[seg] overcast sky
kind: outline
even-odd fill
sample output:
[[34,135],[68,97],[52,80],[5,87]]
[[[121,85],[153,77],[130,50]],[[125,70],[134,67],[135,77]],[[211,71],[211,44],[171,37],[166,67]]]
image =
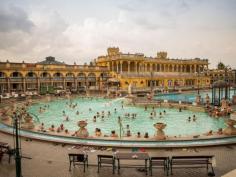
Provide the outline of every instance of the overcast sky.
[[147,56],[156,56],[156,51],[167,51],[170,58],[208,58],[210,63],[210,68],[215,67],[219,61],[236,68],[236,0],[85,0],[0,0],[0,61],[5,61],[7,60],[20,62],[23,60],[26,62],[34,62],[43,60],[47,56],[54,56],[60,61],[64,61],[69,64],[77,63],[78,64],[88,63],[99,55],[105,55],[107,47],[114,46],[118,46],[123,53],[143,53]]

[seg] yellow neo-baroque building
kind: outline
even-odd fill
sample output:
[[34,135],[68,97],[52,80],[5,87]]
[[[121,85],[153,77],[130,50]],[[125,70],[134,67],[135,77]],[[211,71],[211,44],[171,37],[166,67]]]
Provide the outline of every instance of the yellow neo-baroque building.
[[99,56],[95,61],[90,63],[90,65],[69,65],[58,61],[53,57],[48,57],[43,61],[35,63],[26,63],[24,62],[18,63],[6,61],[7,62],[0,62],[0,90],[1,94],[4,93],[19,92],[36,91],[43,93],[48,93],[51,89],[55,90],[59,89],[81,91],[79,90],[105,92],[113,89],[127,91],[127,88],[130,84],[134,90],[166,89],[191,88],[195,88],[210,87],[210,77],[207,73],[208,69],[208,60],[196,58],[194,59],[169,59],[166,52],[159,52],[156,57],[146,57],[142,54],[138,53],[134,54],[126,54],[119,51],[119,48],[112,47],[107,49],[107,56]]
[[133,88],[145,88],[149,87],[158,88],[162,87],[167,89],[181,87],[210,87],[210,79],[205,72],[208,68],[208,64],[209,64],[207,59],[201,59],[197,58],[193,59],[171,59],[167,57],[167,52],[158,52],[155,57],[147,57],[140,53],[133,54],[120,52],[119,48],[115,47],[107,49],[107,56],[99,56],[96,60],[96,65],[99,66],[107,67],[110,72],[115,82],[114,77],[119,83],[121,88],[126,89],[131,83]]
[[62,62],[57,61],[54,57],[46,57],[46,60],[36,63],[24,63],[26,62],[19,63],[15,63],[7,61],[5,62],[0,62],[0,93],[22,92],[33,91],[46,93],[52,89],[53,90],[61,89],[68,90],[103,90],[106,88],[105,85],[109,77],[109,73],[106,67],[102,67],[91,65],[69,65]]

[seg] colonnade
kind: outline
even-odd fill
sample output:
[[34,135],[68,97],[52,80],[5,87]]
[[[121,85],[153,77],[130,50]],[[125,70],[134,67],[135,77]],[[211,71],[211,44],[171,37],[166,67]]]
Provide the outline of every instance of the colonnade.
[[202,64],[174,64],[156,63],[152,63],[133,61],[124,61],[120,60],[122,61],[112,61],[108,63],[108,69],[111,71],[119,73],[126,72],[130,73],[131,72],[183,72],[192,73],[201,72],[205,69],[203,68],[207,68],[209,66]]

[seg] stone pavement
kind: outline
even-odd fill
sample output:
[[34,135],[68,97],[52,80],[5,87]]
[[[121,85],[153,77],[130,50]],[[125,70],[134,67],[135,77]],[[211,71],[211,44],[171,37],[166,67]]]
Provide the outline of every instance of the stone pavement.
[[[102,168],[100,173],[98,174],[96,165],[97,161],[96,154],[112,154],[112,151],[103,150],[105,151],[98,150],[88,153],[89,157],[89,166],[88,170],[84,174],[82,166],[76,166],[70,173],[68,170],[69,166],[68,159],[68,153],[73,152],[80,152],[81,149],[70,148],[73,146],[71,145],[66,145],[56,144],[45,142],[33,140],[34,141],[28,141],[24,138],[22,138],[22,155],[25,156],[32,157],[32,160],[26,159],[22,159],[22,171],[23,177],[78,177],[82,176],[87,177],[119,177],[142,177],[146,176],[144,172],[140,172],[134,168],[121,168],[121,175],[116,174],[112,175],[112,169],[107,167]],[[164,155],[168,156],[175,155],[207,155],[211,154],[216,156],[216,163],[215,172],[217,177],[219,177],[224,174],[236,168],[236,145],[228,145],[230,146],[225,146],[198,148],[191,148],[185,149],[181,148],[175,149],[146,149],[146,153],[147,152],[152,156]],[[192,168],[184,169],[174,169],[173,177],[202,177],[207,176],[206,169]],[[8,158],[5,154],[0,165],[0,177],[15,177],[15,166],[14,159],[12,159],[12,163],[8,165]],[[13,140],[12,136],[0,133],[0,142],[7,142],[13,146]],[[162,169],[155,169],[153,172],[153,176],[163,177],[165,176]],[[118,148],[118,151],[123,152],[131,152],[131,149],[127,148]]]

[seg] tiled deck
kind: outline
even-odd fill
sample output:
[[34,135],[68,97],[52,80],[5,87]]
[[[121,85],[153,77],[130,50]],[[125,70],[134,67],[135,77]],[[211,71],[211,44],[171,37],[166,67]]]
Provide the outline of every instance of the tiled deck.
[[[125,177],[129,177],[133,176],[138,177],[142,177],[146,176],[144,172],[140,172],[134,168],[121,168],[121,175],[116,174],[112,175],[112,168],[102,168],[99,174],[97,172],[97,167],[93,165],[97,163],[96,155],[101,153],[106,154],[110,154],[113,152],[105,150],[103,151],[88,152],[90,165],[87,171],[83,174],[83,167],[78,166],[70,172],[68,170],[69,165],[68,162],[68,152],[78,152],[83,149],[75,149],[70,145],[62,146],[61,144],[57,145],[50,143],[43,142],[37,141],[27,141],[24,139],[22,139],[22,148],[23,156],[28,156],[33,158],[31,160],[27,159],[22,159],[22,163],[23,177],[78,177],[76,176],[94,177],[98,176],[103,177],[119,176]],[[200,155],[204,154],[208,155],[211,154],[216,156],[216,163],[215,172],[217,177],[219,177],[224,174],[236,168],[236,145],[232,145],[228,146],[223,146],[213,147],[182,149],[183,148],[173,149],[146,149],[150,156],[167,155],[165,156],[180,155]],[[178,169],[174,170],[173,177],[196,177],[207,176],[206,169],[193,168],[189,169]],[[5,154],[0,165],[0,177],[15,177],[15,166],[14,159],[12,159],[12,163],[8,165],[8,158]],[[0,133],[0,142],[7,142],[13,146],[13,140],[12,136]],[[153,176],[163,177],[165,176],[162,169],[155,170],[153,172]],[[121,149],[117,149],[121,152],[131,152],[131,149],[125,148]]]

